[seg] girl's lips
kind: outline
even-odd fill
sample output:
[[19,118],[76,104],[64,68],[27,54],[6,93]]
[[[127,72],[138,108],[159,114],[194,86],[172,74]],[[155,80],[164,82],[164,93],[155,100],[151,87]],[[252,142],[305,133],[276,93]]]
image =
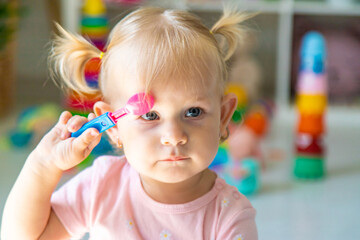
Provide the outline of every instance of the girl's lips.
[[172,157],[168,158],[161,161],[179,161],[186,160],[189,158],[185,157]]

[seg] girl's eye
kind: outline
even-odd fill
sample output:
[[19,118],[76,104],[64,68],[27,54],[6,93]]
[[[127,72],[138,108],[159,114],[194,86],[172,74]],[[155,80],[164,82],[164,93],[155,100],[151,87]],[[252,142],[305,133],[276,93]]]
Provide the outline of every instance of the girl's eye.
[[193,107],[189,109],[188,109],[185,114],[186,117],[199,117],[202,113],[202,109],[197,107]]
[[145,120],[150,121],[157,120],[159,118],[157,114],[158,113],[153,112],[149,112],[145,114],[140,117],[143,118]]

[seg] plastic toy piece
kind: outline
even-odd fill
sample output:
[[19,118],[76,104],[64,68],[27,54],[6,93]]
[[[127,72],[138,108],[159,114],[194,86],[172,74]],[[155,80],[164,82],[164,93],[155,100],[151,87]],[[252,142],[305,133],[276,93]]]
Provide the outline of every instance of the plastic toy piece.
[[325,161],[324,154],[325,150],[322,141],[323,136],[325,132],[325,119],[324,115],[326,111],[327,103],[327,96],[328,86],[326,74],[326,45],[324,37],[320,33],[312,31],[306,34],[302,41],[300,56],[300,70],[298,75],[297,94],[296,104],[299,115],[299,119],[297,125],[296,147],[294,169],[294,176],[299,179],[317,179],[322,178],[325,174]]
[[324,132],[325,134],[325,122],[324,118],[325,118],[324,114],[300,114],[297,128],[298,134],[304,133],[314,135],[323,135]]
[[320,134],[319,136],[308,134],[298,134],[296,137],[296,153],[299,157],[299,155],[314,156],[323,156],[323,155],[325,151],[323,144],[322,137]]
[[142,115],[150,111],[154,104],[154,100],[153,97],[144,93],[139,93],[134,95],[128,100],[126,106],[112,113],[110,112],[105,113],[98,117],[90,121],[85,124],[77,131],[71,134],[71,137],[77,137],[81,135],[86,129],[91,128],[95,128],[101,133],[116,125],[117,121],[122,117],[128,114],[138,115]]
[[101,1],[103,0],[86,0],[84,4],[83,9],[82,9],[84,14],[89,15],[98,15],[105,14],[106,10],[103,2]]
[[245,175],[241,176],[237,176],[232,173],[228,171],[222,176],[228,184],[235,186],[242,194],[247,195],[251,195],[257,193],[260,187],[260,166],[259,161],[251,157],[243,159],[239,162],[235,163],[234,162],[229,166],[232,170],[236,169],[243,171]]
[[306,156],[299,155],[295,157],[294,173],[295,177],[299,178],[300,179],[319,179],[323,177],[324,177],[325,173],[324,158],[321,156]]

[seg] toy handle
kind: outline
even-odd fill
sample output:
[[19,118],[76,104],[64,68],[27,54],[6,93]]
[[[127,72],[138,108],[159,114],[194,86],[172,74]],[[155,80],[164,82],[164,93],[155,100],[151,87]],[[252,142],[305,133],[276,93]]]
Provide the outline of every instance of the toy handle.
[[99,133],[103,132],[112,127],[116,125],[115,124],[113,120],[109,117],[110,112],[107,112],[96,118],[90,121],[85,124],[77,131],[72,133],[71,136],[72,137],[77,137],[81,135],[84,131],[90,128],[96,128],[99,132]]

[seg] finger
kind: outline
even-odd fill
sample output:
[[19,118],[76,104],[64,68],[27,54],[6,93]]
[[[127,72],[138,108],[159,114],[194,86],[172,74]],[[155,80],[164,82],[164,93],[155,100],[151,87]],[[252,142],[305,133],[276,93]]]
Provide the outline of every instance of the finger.
[[54,137],[55,136],[60,136],[61,139],[65,139],[66,131],[66,125],[69,120],[72,116],[72,114],[71,113],[67,111],[63,111],[60,116],[58,121],[54,127],[50,132],[55,133]]
[[82,116],[77,115],[75,116],[74,116],[68,121],[67,126],[67,130],[70,132],[75,132],[81,128],[86,122],[88,122],[87,118],[86,118]]
[[71,113],[67,111],[63,111],[60,116],[58,121],[57,125],[61,126],[66,125],[69,120],[72,116],[72,114]]
[[63,140],[67,139],[68,138],[70,134],[68,130],[67,132],[66,126],[69,120],[71,119],[72,115],[70,112],[66,111],[64,111],[61,115],[59,121],[59,126],[61,130],[60,139]]
[[90,113],[88,116],[88,120],[90,121],[96,118],[96,115],[94,113]]
[[78,155],[82,157],[86,157],[96,145],[93,144],[94,140],[96,143],[96,139],[101,135],[98,131],[97,129],[91,128],[89,129],[88,129],[78,137],[74,139],[73,143],[74,145],[74,150],[76,153]]

